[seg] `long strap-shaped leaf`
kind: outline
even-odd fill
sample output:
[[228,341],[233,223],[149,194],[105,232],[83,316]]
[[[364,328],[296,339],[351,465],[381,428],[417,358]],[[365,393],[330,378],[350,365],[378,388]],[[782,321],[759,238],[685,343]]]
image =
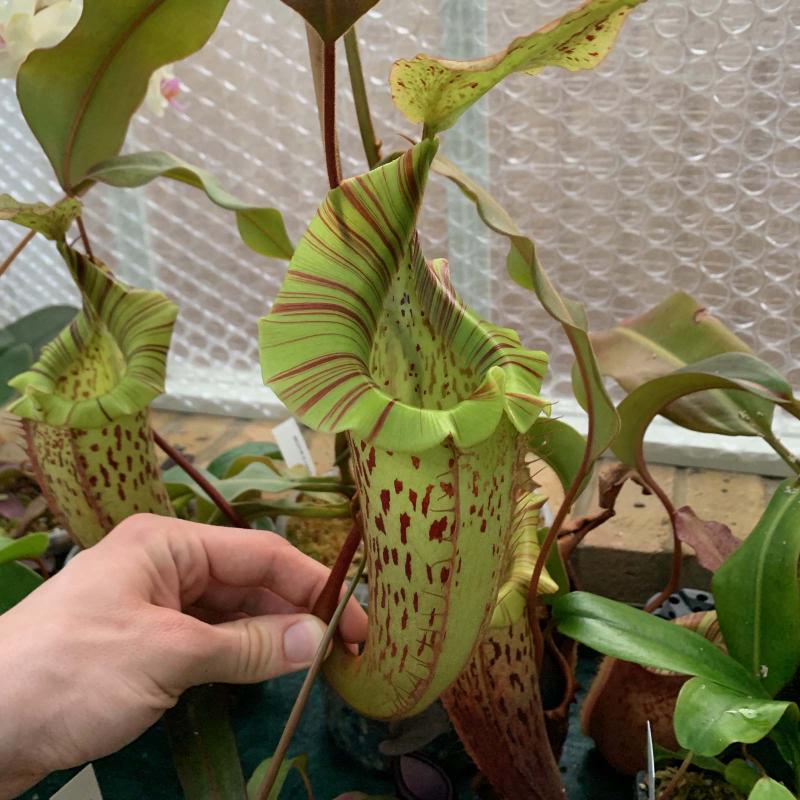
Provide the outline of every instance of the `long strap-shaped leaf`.
[[120,188],[141,187],[157,177],[165,177],[203,190],[211,201],[219,206],[235,213],[239,232],[243,241],[252,249],[260,254],[276,258],[289,259],[293,251],[281,213],[274,208],[253,206],[238,199],[225,190],[212,174],[169,153],[158,151],[147,151],[117,156],[94,165],[86,176],[86,181],[97,181]]
[[545,405],[538,394],[547,360],[545,354],[522,349],[517,334],[481,321],[462,303],[453,290],[444,262],[425,263],[413,232],[428,171],[437,147],[434,141],[425,141],[384,167],[345,182],[329,194],[297,247],[285,280],[269,315],[260,322],[261,358],[265,381],[300,419],[313,428],[333,432],[349,430],[356,436],[403,453],[422,450],[452,437],[458,447],[469,447],[485,439],[495,430],[504,412],[520,432],[527,430]]

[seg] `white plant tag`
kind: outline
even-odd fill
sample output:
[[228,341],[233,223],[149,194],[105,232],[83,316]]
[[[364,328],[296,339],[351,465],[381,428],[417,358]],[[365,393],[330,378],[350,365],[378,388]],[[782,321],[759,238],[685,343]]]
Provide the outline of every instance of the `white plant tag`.
[[89,764],[76,775],[64,786],[55,794],[51,798],[51,800],[103,800],[100,789],[93,766]]
[[312,458],[299,426],[295,418],[291,417],[273,428],[274,437],[283,457],[285,464],[290,468],[299,465],[305,467],[311,476],[316,475],[315,465]]

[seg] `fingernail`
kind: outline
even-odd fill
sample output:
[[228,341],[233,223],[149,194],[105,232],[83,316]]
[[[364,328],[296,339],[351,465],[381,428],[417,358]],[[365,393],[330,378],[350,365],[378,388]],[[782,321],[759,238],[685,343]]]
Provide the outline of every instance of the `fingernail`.
[[285,657],[290,662],[298,664],[304,664],[312,661],[324,635],[322,625],[311,620],[304,620],[293,625],[284,632],[283,640]]

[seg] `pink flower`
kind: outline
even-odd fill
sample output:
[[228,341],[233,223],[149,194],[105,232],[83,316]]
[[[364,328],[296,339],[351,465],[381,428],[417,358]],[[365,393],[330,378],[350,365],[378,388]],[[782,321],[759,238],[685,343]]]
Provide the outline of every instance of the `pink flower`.
[[145,102],[149,110],[158,117],[162,117],[169,106],[182,110],[185,106],[177,99],[183,91],[183,86],[178,78],[174,76],[173,65],[167,65],[155,71],[151,76],[148,86]]

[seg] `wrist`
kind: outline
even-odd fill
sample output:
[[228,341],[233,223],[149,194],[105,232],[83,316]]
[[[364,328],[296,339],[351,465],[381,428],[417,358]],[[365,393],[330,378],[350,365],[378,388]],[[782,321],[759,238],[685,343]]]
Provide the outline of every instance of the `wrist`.
[[0,616],[0,639],[8,644],[0,655],[0,733],[0,800],[15,797],[47,775],[49,771],[40,758],[46,738],[44,714],[46,714],[48,691],[39,678],[35,660],[28,659],[26,648],[18,626],[14,624],[14,609]]

